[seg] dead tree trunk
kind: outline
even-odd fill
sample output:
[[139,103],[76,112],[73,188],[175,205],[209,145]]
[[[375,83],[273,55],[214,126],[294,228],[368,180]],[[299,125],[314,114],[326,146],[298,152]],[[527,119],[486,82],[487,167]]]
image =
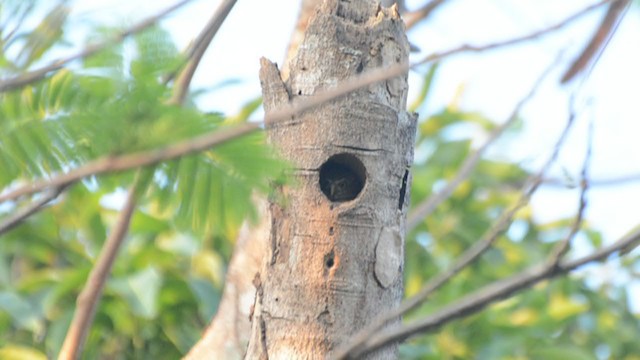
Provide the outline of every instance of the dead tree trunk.
[[[270,203],[271,227],[266,258],[254,281],[257,291],[252,320],[252,331],[246,359],[326,358],[376,315],[398,305],[403,291],[402,273],[403,269],[404,227],[410,183],[409,167],[412,162],[416,118],[406,112],[407,75],[373,85],[286,121],[267,125],[271,141],[294,166],[295,184],[281,189],[284,201]],[[383,9],[374,1],[327,0],[320,8],[311,22],[296,56],[290,64],[290,76],[284,83],[275,65],[263,59],[260,73],[266,112],[299,97],[311,96],[368,70],[407,62],[409,48],[402,22],[395,8]],[[396,358],[397,346],[391,346],[374,353],[371,358]]]

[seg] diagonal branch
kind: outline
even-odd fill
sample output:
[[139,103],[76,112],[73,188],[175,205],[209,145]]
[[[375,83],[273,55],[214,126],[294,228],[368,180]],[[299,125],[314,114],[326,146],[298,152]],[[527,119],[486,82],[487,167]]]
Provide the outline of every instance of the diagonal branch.
[[18,76],[0,81],[0,92],[6,92],[39,81],[46,77],[49,73],[60,69],[71,62],[89,57],[108,47],[118,43],[127,37],[146,29],[155,24],[162,18],[193,0],[182,0],[176,4],[162,11],[155,15],[148,18],[118,34],[112,38],[108,40],[98,44],[88,46],[81,51],[75,54],[54,61],[48,65],[38,69],[22,74]]
[[[447,0],[431,0],[424,5],[418,9],[403,14],[404,19],[406,28],[408,30],[412,29],[415,25],[429,17],[438,7],[444,4]],[[399,4],[400,8],[404,7],[403,4]]]
[[73,183],[86,177],[108,173],[125,171],[154,164],[211,148],[243,135],[250,133],[259,129],[259,125],[254,123],[245,123],[240,125],[213,132],[191,139],[186,140],[167,147],[118,156],[108,156],[97,159],[68,172],[49,179],[38,180],[18,188],[4,195],[0,195],[0,203],[10,200],[14,200],[22,196],[32,194],[49,188]]
[[18,225],[25,219],[39,211],[47,204],[51,201],[58,197],[62,192],[66,186],[62,185],[55,188],[41,198],[37,200],[10,216],[1,223],[0,224],[0,235],[4,234]]
[[482,156],[486,151],[516,120],[522,108],[535,94],[542,81],[553,67],[553,65],[541,74],[527,94],[517,103],[508,119],[502,124],[491,132],[488,138],[483,145],[467,157],[456,175],[443,189],[429,197],[414,207],[414,208],[408,216],[406,227],[406,231],[409,232],[422,222],[424,218],[433,212],[439,204],[446,200],[461,183],[468,178],[477,165],[481,160]]
[[138,177],[136,178],[135,183],[130,189],[124,206],[120,213],[114,228],[112,230],[101,251],[83,289],[77,299],[77,305],[74,316],[59,354],[58,359],[65,360],[78,359],[82,351],[82,348],[95,314],[96,309],[106,281],[108,277],[118,252],[128,230],[131,218],[135,208]]
[[567,83],[586,68],[590,63],[592,68],[596,63],[616,31],[618,26],[622,20],[631,2],[630,0],[614,0],[609,6],[608,10],[596,31],[592,36],[588,44],[567,70],[560,80],[562,84]]
[[611,255],[624,249],[640,241],[640,229],[636,229],[612,244],[583,257],[568,261],[562,261],[555,266],[550,262],[534,266],[520,273],[502,280],[496,281],[446,306],[437,312],[413,323],[403,326],[396,326],[371,337],[365,344],[365,348],[361,352],[350,354],[355,357],[382,347],[392,342],[403,340],[420,333],[432,332],[453,320],[476,313],[492,303],[510,296],[520,291],[527,289],[541,281],[551,279],[568,273],[586,264],[607,259]]
[[593,133],[593,124],[591,124],[589,128],[587,151],[584,161],[581,173],[579,204],[577,214],[573,222],[569,235],[553,249],[549,261],[553,266],[557,266],[570,248],[572,239],[573,239],[580,229],[582,225],[587,204],[587,199],[586,197],[589,186],[588,173],[592,155]]
[[518,44],[535,39],[561,29],[583,16],[592,11],[612,1],[613,0],[602,0],[592,4],[562,20],[552,25],[536,31],[521,36],[483,45],[478,45],[466,44],[444,51],[432,53],[417,63],[422,64],[439,60],[445,57],[448,57],[455,54],[469,52],[481,52]]
[[187,94],[190,83],[197,68],[204,54],[212,40],[234,6],[237,0],[225,0],[219,6],[214,14],[205,27],[198,36],[193,47],[188,54],[189,61],[176,80],[175,89],[172,97],[168,102],[172,104],[182,104]]

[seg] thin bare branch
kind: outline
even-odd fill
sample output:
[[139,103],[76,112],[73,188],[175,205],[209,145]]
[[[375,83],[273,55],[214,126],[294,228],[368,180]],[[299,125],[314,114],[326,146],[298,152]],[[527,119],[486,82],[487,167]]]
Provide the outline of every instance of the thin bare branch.
[[134,184],[129,190],[125,204],[119,215],[116,223],[104,245],[84,287],[77,299],[77,306],[71,323],[58,357],[59,360],[74,360],[79,358],[87,335],[89,330],[106,281],[108,277],[118,252],[123,242],[129,227],[130,221],[134,211],[136,202],[136,185]]
[[453,320],[476,313],[492,303],[510,296],[520,291],[530,288],[538,282],[551,279],[568,273],[586,264],[607,259],[611,255],[624,249],[640,241],[640,227],[610,245],[602,248],[589,255],[574,260],[562,261],[554,267],[552,263],[546,263],[534,266],[516,275],[492,283],[450,304],[433,314],[415,322],[404,326],[397,326],[381,332],[371,337],[366,343],[363,351],[352,355],[357,356],[374,350],[393,342],[403,340],[417,334],[432,332]]
[[478,45],[466,44],[444,51],[432,53],[424,58],[415,65],[432,62],[456,54],[468,52],[481,52],[518,44],[535,39],[561,29],[583,16],[592,11],[612,1],[613,0],[602,0],[587,7],[552,25],[525,35],[483,45]]
[[[632,174],[623,175],[616,177],[593,179],[593,178],[589,180],[589,185],[592,189],[594,187],[599,187],[614,186],[623,185],[631,183],[636,183],[640,182],[640,173],[630,173]],[[544,185],[554,187],[577,188],[581,184],[575,183],[567,183],[567,181],[560,178],[552,177],[544,180]]]
[[591,64],[590,68],[593,68],[604,51],[610,40],[613,36],[624,16],[631,2],[630,0],[615,0],[609,6],[608,10],[600,24],[585,48],[580,54],[561,78],[561,84],[567,83]]
[[65,186],[60,186],[53,189],[39,199],[33,202],[27,206],[19,210],[15,213],[3,221],[0,225],[0,235],[4,234],[18,225],[25,219],[41,210],[48,203],[58,197],[63,190],[64,190]]
[[167,147],[118,156],[108,156],[97,159],[68,172],[49,179],[38,180],[25,185],[5,194],[0,196],[0,203],[10,200],[14,200],[22,196],[36,193],[51,187],[61,186],[75,182],[89,176],[125,171],[154,164],[211,148],[243,135],[250,133],[259,129],[259,124],[251,123],[245,123],[240,125],[226,128],[191,139],[186,140]]
[[[440,6],[444,4],[447,0],[431,0],[421,7],[413,11],[407,12],[403,16],[405,23],[406,29],[409,30],[413,28],[417,24],[422,21],[426,19]],[[404,6],[404,2],[398,5],[401,10]]]
[[207,24],[198,36],[188,55],[189,61],[176,80],[173,95],[169,102],[173,104],[182,104],[188,92],[189,87],[194,74],[206,50],[237,1],[238,0],[224,0],[219,6]]
[[443,189],[427,198],[422,202],[415,206],[408,216],[406,227],[407,232],[411,231],[436,209],[438,205],[445,201],[462,182],[467,179],[480,161],[483,155],[486,151],[505,131],[510,126],[515,122],[522,108],[534,95],[542,81],[553,67],[554,64],[541,74],[529,91],[516,105],[512,111],[508,119],[490,133],[488,138],[483,145],[467,157],[456,175]]
[[5,52],[14,39],[12,39],[18,30],[19,31],[27,17],[33,9],[35,5],[35,1],[31,2],[23,2],[22,4],[26,3],[27,7],[22,10],[22,13],[18,14],[13,14],[12,16],[8,17],[6,23],[1,25],[2,29],[6,29],[6,27],[11,19],[15,19],[17,16],[17,20],[15,21],[15,25],[2,39],[3,49]]
[[576,217],[573,222],[569,235],[554,248],[550,257],[549,261],[552,266],[557,266],[570,248],[571,242],[580,229],[582,225],[587,204],[587,191],[589,187],[588,173],[592,155],[593,135],[593,124],[590,124],[588,138],[587,150],[581,173],[580,199]]
[[48,65],[36,70],[25,73],[18,76],[0,81],[0,92],[6,92],[41,80],[47,76],[47,74],[60,69],[71,62],[89,57],[106,48],[120,42],[127,37],[144,30],[155,24],[162,18],[193,0],[182,0],[176,4],[162,11],[155,15],[148,18],[116,35],[112,38],[108,40],[98,44],[88,46],[81,51],[75,54],[54,61]]

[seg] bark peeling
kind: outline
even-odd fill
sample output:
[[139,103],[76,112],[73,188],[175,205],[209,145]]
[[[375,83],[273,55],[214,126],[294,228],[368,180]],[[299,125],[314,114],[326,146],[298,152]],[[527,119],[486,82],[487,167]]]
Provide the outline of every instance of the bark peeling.
[[[270,250],[263,263],[253,319],[252,335],[245,358],[302,359],[326,358],[375,316],[397,306],[403,293],[402,277],[405,222],[411,177],[408,171],[413,159],[413,145],[416,127],[416,115],[406,113],[407,79],[405,75],[375,84],[295,117],[291,121],[266,124],[270,140],[295,167],[295,184],[281,189],[287,205],[270,204],[271,213]],[[266,112],[271,111],[298,97],[311,96],[366,71],[408,61],[409,46],[396,7],[383,8],[375,1],[326,0],[318,9],[295,56],[289,64],[289,78],[284,82],[275,64],[262,58],[260,76]],[[367,356],[373,359],[389,359],[397,356],[397,346],[390,346]]]

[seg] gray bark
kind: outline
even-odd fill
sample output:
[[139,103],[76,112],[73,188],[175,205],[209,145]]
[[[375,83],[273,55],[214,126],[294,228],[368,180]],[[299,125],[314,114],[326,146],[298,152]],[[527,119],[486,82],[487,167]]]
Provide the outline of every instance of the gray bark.
[[261,266],[262,260],[266,251],[266,244],[263,240],[269,232],[269,215],[266,210],[266,201],[255,197],[254,202],[259,211],[260,223],[256,224],[244,223],[239,233],[233,255],[229,264],[222,297],[216,314],[200,339],[183,359],[188,360],[213,359],[236,360],[242,359],[245,354],[251,330],[250,312],[255,296],[255,287],[252,283],[252,279]]
[[[403,293],[404,224],[408,204],[410,181],[409,167],[412,162],[416,117],[406,112],[407,75],[373,85],[293,118],[289,121],[267,124],[270,140],[294,166],[294,184],[280,189],[283,201],[270,202],[271,224],[267,254],[254,281],[257,290],[252,321],[252,331],[246,359],[305,359],[326,358],[377,315],[398,305]],[[290,76],[284,83],[276,66],[263,58],[260,74],[266,112],[270,111],[298,97],[311,96],[368,70],[407,62],[409,49],[402,22],[395,8],[383,9],[374,1],[329,0],[324,3],[310,23],[304,40],[290,64]],[[397,344],[369,354],[369,358],[386,359],[397,357]]]

